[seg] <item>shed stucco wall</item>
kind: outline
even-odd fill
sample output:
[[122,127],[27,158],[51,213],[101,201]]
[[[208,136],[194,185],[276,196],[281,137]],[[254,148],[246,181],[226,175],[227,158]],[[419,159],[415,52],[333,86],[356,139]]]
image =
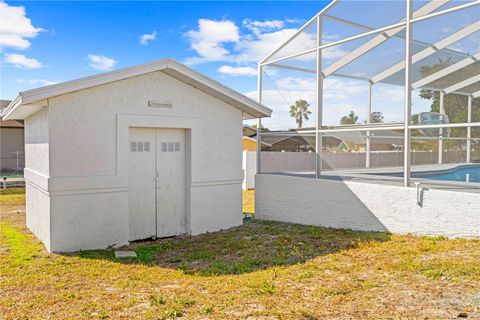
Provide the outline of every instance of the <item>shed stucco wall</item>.
[[45,245],[48,251],[50,249],[50,229],[50,198],[48,194],[49,158],[49,116],[47,107],[25,119],[25,166],[26,194],[26,225]]
[[429,189],[424,191],[422,205],[417,205],[417,197],[416,188],[406,188],[397,186],[347,181],[332,180],[269,174],[261,174],[256,176],[256,216],[260,219],[272,220],[336,228],[343,228],[368,231],[387,231],[400,234],[435,235],[442,235],[450,237],[480,237],[480,194]]
[[49,175],[49,133],[50,135],[49,126],[50,121],[49,116],[49,112],[48,108],[43,108],[38,112],[25,119],[25,167],[29,170],[47,176]]
[[[34,175],[28,178],[41,180],[50,199],[51,251],[71,251],[83,249],[104,248],[110,245],[125,245],[128,240],[128,126],[163,127],[186,128],[191,136],[190,163],[187,173],[189,178],[187,182],[189,231],[194,234],[236,226],[242,223],[241,194],[242,172],[241,166],[242,132],[242,115],[241,111],[162,72],[155,72],[49,99],[48,114],[49,136],[49,157],[50,169],[47,176]],[[148,106],[148,100],[167,101],[172,102],[173,108],[157,108]],[[222,205],[218,202],[229,202]]]

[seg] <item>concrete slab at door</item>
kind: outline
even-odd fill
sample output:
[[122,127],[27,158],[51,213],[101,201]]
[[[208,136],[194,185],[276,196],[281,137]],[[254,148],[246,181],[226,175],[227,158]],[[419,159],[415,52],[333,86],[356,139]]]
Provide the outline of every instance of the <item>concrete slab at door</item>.
[[164,237],[178,235],[186,233],[185,176],[186,163],[185,140],[185,130],[181,129],[157,129],[156,133],[157,149],[157,171],[158,175],[157,184],[157,237]]
[[155,201],[155,177],[156,167],[155,140],[156,130],[149,128],[130,128],[129,163],[129,241],[148,238],[156,235],[155,224],[155,216],[156,212]]

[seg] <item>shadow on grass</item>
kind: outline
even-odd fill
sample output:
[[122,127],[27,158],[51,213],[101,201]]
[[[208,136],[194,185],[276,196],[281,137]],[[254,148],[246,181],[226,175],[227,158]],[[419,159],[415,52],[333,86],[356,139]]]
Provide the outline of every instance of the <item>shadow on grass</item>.
[[232,274],[242,274],[264,269],[274,266],[286,266],[304,262],[309,259],[353,248],[361,243],[373,241],[388,241],[391,235],[383,232],[364,232],[341,229],[334,229],[277,222],[256,220],[245,221],[243,226],[223,231],[188,237],[178,237],[153,241],[135,242],[122,249],[134,250],[137,254],[137,258],[131,258],[115,259],[113,250],[95,250],[78,252],[72,255],[87,259],[104,259],[119,263],[153,265],[181,270],[188,274],[197,274],[206,276]]

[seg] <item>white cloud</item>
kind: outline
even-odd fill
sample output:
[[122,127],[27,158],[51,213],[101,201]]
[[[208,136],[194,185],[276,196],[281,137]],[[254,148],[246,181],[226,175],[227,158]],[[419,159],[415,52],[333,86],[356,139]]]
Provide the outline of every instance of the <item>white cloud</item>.
[[225,74],[235,76],[256,76],[257,74],[257,69],[253,67],[234,67],[226,65],[220,67],[217,71],[223,74]]
[[322,50],[322,57],[327,60],[334,61],[335,61],[345,56],[348,52],[344,50],[340,47],[338,46],[334,46],[336,47],[329,47]]
[[52,85],[58,83],[57,81],[53,81],[45,79],[18,79],[17,81],[18,83],[22,83],[30,85],[38,85],[45,86]]
[[311,91],[315,91],[316,89],[316,80],[314,79],[295,77],[284,77],[276,81],[276,86],[281,90],[292,90]]
[[[344,100],[349,99],[367,90],[367,86],[354,81],[346,80],[342,80],[335,78],[328,78],[324,80],[324,99]],[[316,87],[316,80],[311,78],[289,77],[285,77],[276,81],[277,88],[282,91],[300,91],[304,92],[315,93]]]
[[93,68],[94,69],[102,71],[111,70],[113,67],[117,62],[117,61],[111,58],[106,57],[106,56],[99,55],[95,55],[89,54],[88,57],[90,61],[89,66]]
[[10,64],[11,64],[15,67],[20,68],[37,69],[42,68],[42,63],[35,59],[29,58],[28,59],[25,55],[17,54],[5,54],[5,61]]
[[405,90],[401,87],[391,87],[379,86],[381,87],[376,86],[378,87],[373,89],[373,97],[379,100],[385,101],[403,101],[405,96]]
[[184,35],[189,39],[192,49],[196,51],[199,56],[192,59],[187,60],[190,64],[202,62],[215,61],[229,61],[230,52],[223,46],[227,43],[234,43],[239,41],[240,37],[238,28],[234,22],[227,20],[218,21],[206,19],[198,19],[198,30],[190,30]]
[[269,31],[279,29],[284,27],[285,23],[284,21],[280,20],[273,20],[257,21],[253,21],[249,19],[245,19],[242,23],[245,28],[253,32],[257,36],[266,31]]
[[[186,36],[190,43],[192,49],[196,51],[197,56],[187,59],[186,63],[191,64],[210,62],[231,62],[235,61],[238,64],[248,64],[253,62],[257,62],[262,59],[297,32],[297,28],[286,27],[286,24],[295,23],[298,21],[293,19],[283,20],[274,20],[256,21],[248,19],[243,20],[242,25],[244,32],[240,32],[239,27],[232,21],[227,20],[219,21],[204,19],[198,20],[198,29],[187,31]],[[306,31],[301,33],[288,45],[283,48],[274,56],[279,57],[315,48],[316,44],[316,36],[308,27]],[[347,53],[338,46],[323,50],[323,55],[325,59],[334,60],[342,57]],[[314,54],[296,58],[299,60],[305,61],[314,59]],[[336,35],[329,35],[328,37],[334,39]]]
[[150,34],[145,34],[140,37],[140,44],[145,45],[146,45],[150,42],[156,40],[156,37],[157,33],[158,32],[154,31]]
[[30,19],[26,15],[25,7],[19,6],[10,6],[4,2],[0,2],[0,35],[1,33],[0,42],[0,47],[5,48],[12,48],[22,50],[29,48],[31,44],[29,39],[36,37],[43,29],[34,27]]
[[[266,56],[295,33],[296,29],[287,28],[268,33],[263,33],[252,39],[250,38],[245,38],[237,44],[235,48],[238,52],[237,56],[239,61],[257,62]],[[305,47],[311,48],[315,48],[315,41],[314,37],[306,36],[302,34],[298,41],[295,41],[296,49],[289,46],[284,48],[282,55],[286,55],[292,53],[294,49],[299,52],[305,49]]]

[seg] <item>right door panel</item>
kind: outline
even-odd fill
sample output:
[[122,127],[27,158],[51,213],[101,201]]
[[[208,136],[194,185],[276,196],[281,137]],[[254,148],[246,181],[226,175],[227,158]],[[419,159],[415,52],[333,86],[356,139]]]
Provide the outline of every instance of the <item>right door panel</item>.
[[167,237],[186,233],[185,177],[185,172],[186,162],[185,158],[186,154],[185,149],[185,130],[181,129],[156,129],[156,149],[157,155],[156,159],[157,177],[157,186],[156,190],[157,206],[157,237]]

